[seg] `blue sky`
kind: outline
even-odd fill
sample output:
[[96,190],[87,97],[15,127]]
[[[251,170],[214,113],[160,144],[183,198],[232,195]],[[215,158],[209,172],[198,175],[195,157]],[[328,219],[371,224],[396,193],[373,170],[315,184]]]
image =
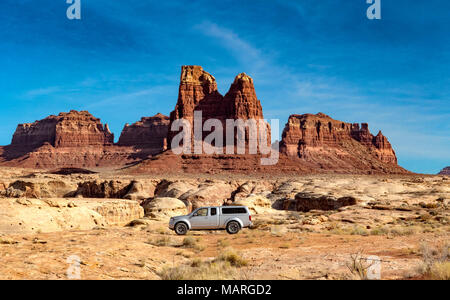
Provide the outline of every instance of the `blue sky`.
[[450,1],[382,0],[382,20],[367,20],[365,0],[223,0],[219,1],[88,0],[82,0],[82,20],[72,22],[66,18],[66,0],[2,0],[0,4],[2,15],[0,19],[0,99],[1,103],[0,144],[9,144],[17,123],[29,122],[72,109],[87,110],[109,124],[117,139],[125,123],[132,123],[144,116],[150,116],[159,112],[169,115],[177,100],[180,65],[201,65],[217,79],[220,92],[225,94],[237,73],[245,72],[254,78],[257,95],[262,102],[265,118],[279,118],[281,131],[290,114],[323,112],[339,120],[350,122],[368,122],[374,135],[381,129],[395,147],[400,165],[416,172],[435,173],[450,163],[450,17]]

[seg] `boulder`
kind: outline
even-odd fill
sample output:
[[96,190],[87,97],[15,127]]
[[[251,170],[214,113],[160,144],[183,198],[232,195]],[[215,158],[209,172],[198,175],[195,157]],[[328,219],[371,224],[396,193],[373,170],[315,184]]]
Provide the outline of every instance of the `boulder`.
[[29,198],[58,198],[64,197],[72,192],[76,189],[76,184],[72,183],[68,181],[58,180],[33,180],[28,181],[24,180],[18,180],[11,183],[8,188],[0,193],[3,197],[14,198],[26,197]]
[[283,208],[286,210],[291,210],[298,211],[307,212],[311,210],[321,210],[325,211],[332,210],[337,210],[342,207],[356,205],[357,203],[357,199],[351,196],[341,197],[336,197],[329,195],[325,195],[315,194],[306,192],[302,192],[295,195],[295,200],[287,200],[283,202]]
[[263,196],[259,195],[250,195],[249,197],[245,198],[241,198],[238,200],[232,203],[232,205],[239,206],[247,206],[252,214],[263,214],[269,210],[271,210],[272,203],[269,199]]
[[111,198],[120,199],[125,197],[128,193],[133,184],[129,181],[112,180],[108,181],[95,180],[93,181],[87,181],[78,183],[78,188],[76,192],[76,196],[80,196],[86,198]]
[[157,198],[146,200],[142,205],[145,211],[145,215],[153,218],[165,218],[175,216],[186,215],[188,212],[187,208],[184,202],[180,200],[175,198],[163,197],[157,197]]
[[217,182],[207,181],[209,182],[201,183],[196,189],[192,189],[178,197],[178,198],[186,203],[190,209],[195,209],[199,207],[206,206],[220,206],[224,204],[227,200],[231,198],[234,189],[232,185],[222,182]]
[[148,181],[142,182],[144,181],[132,181],[129,187],[127,194],[123,197],[124,199],[135,200],[144,200],[149,198],[154,197],[155,188],[157,183],[153,181],[148,182]]

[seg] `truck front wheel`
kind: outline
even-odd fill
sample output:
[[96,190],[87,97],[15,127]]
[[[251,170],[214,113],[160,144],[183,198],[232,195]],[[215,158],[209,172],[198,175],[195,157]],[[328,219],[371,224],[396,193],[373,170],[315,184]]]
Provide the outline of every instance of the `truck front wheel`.
[[229,234],[237,234],[240,230],[240,226],[238,222],[234,221],[231,221],[227,224],[226,229]]
[[188,226],[184,223],[180,222],[175,225],[175,231],[177,235],[186,235],[186,234],[188,231]]

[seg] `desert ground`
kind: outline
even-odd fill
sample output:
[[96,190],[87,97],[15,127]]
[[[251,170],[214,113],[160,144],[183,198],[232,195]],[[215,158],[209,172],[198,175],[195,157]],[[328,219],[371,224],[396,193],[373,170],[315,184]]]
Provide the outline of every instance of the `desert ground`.
[[[127,175],[120,171],[102,170],[92,174],[78,170],[40,171],[15,168],[0,168],[0,279],[68,279],[79,262],[79,278],[86,279],[366,279],[373,262],[366,258],[376,255],[380,261],[382,279],[449,279],[449,223],[450,177],[418,175],[302,175],[289,177],[230,175]],[[170,216],[185,214],[191,209],[201,205],[246,204],[252,212],[253,227],[241,230],[238,235],[229,235],[224,231],[190,231],[187,236],[178,236],[167,227]]]

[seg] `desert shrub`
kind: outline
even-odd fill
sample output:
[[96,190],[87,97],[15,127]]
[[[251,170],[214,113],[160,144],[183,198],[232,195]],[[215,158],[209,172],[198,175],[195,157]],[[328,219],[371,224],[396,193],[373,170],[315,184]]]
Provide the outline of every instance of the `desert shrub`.
[[352,235],[356,235],[367,236],[369,233],[367,229],[363,227],[359,226],[355,226],[351,229],[350,234]]
[[164,237],[162,237],[155,240],[152,240],[148,241],[148,245],[149,244],[160,247],[165,246],[170,246],[172,243],[172,239],[170,237],[166,236]]
[[390,229],[390,234],[394,236],[407,236],[416,234],[422,231],[421,230],[421,229],[415,226],[410,226],[408,227],[395,227]]
[[205,248],[205,246],[199,243],[200,239],[196,239],[190,236],[183,238],[182,246],[186,248],[191,248],[198,251],[203,251]]
[[286,243],[283,244],[278,247],[281,249],[289,249],[290,247],[290,245]]
[[236,272],[236,268],[230,265],[230,263],[222,261],[204,262],[197,259],[192,261],[190,265],[183,265],[170,268],[166,267],[158,274],[163,280],[231,280],[240,279],[240,275]]
[[191,263],[191,267],[200,267],[202,263],[202,260],[199,258],[195,258]]
[[188,236],[183,239],[183,244],[181,244],[185,247],[193,247],[197,242],[195,238]]
[[248,262],[244,259],[236,252],[232,249],[231,248],[223,251],[214,261],[216,262],[220,262],[220,261],[228,263],[232,266],[236,267],[240,267],[247,266]]
[[378,227],[373,229],[370,231],[370,235],[381,235],[402,236],[406,236],[413,235],[425,231],[421,228],[417,226],[400,226],[392,227],[390,228],[386,226],[381,226],[383,227]]
[[432,267],[430,268],[429,275],[432,280],[450,280],[450,261],[445,261],[447,262],[438,262],[434,263]]
[[350,255],[350,259],[348,263],[346,264],[348,269],[351,273],[352,274],[362,280],[367,280],[367,273],[368,269],[372,266],[372,262],[366,261],[368,260],[363,257],[361,252],[360,252]]
[[218,241],[218,247],[225,248],[230,246],[230,241],[226,239],[221,239],[219,240]]
[[370,231],[370,235],[388,235],[389,233],[389,228],[384,226],[382,227],[377,227],[373,229]]
[[169,233],[167,229],[166,228],[161,226],[161,228],[160,226],[157,230],[157,233],[164,235]]
[[449,280],[450,276],[450,254],[449,249],[450,245],[448,244],[441,245],[440,247],[433,247],[425,243],[421,245],[420,251],[422,255],[422,264],[419,268],[419,272],[427,277],[431,279],[444,280]]

